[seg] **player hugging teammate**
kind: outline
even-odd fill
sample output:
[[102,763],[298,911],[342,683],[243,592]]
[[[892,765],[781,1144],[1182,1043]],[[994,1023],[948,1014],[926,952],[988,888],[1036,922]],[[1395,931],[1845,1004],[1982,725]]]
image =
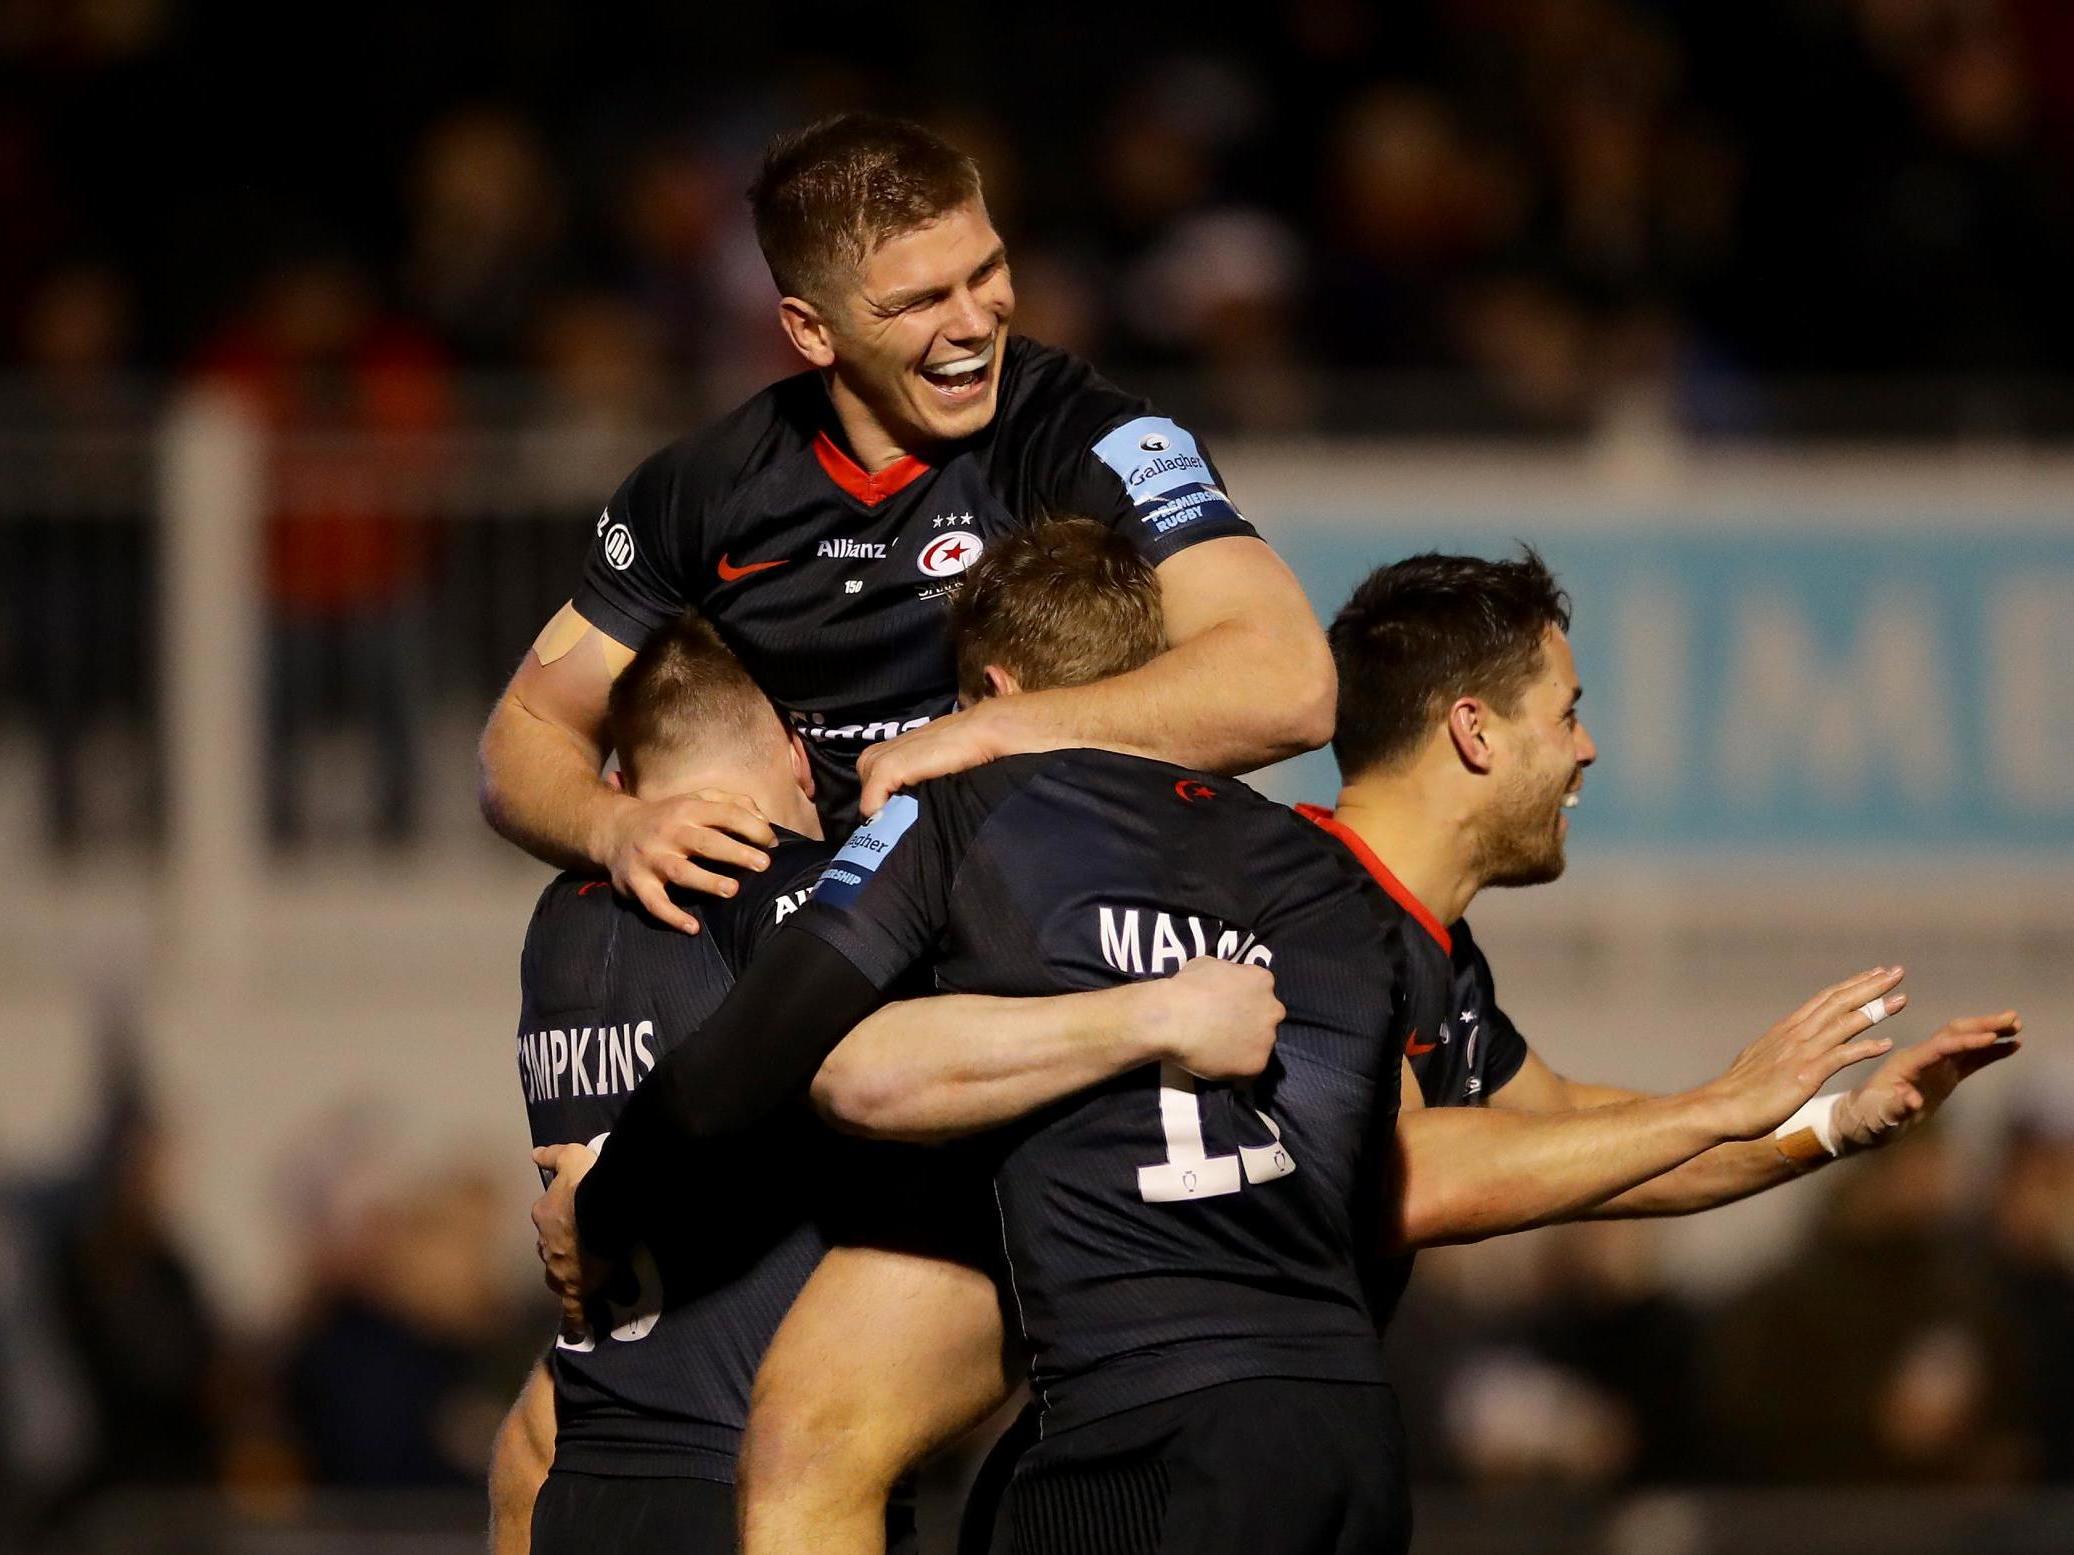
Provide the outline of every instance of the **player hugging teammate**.
[[[1035,1438],[1005,1478],[996,1547],[1019,1551],[1398,1551],[1409,1536],[1396,1423],[1375,1346],[1413,1249],[1585,1213],[1677,1212],[1748,1193],[1904,1127],[2007,1046],[2013,1015],[1955,1023],[1813,1114],[1805,1106],[1830,1074],[1887,1048],[1864,1033],[1903,1001],[1890,968],[1825,989],[1697,1090],[1661,1099],[1564,1081],[1525,1048],[1460,917],[1477,890],[1559,873],[1567,804],[1590,761],[1561,595],[1538,562],[1419,557],[1370,579],[1335,626],[1343,794],[1336,815],[1282,810],[1228,776],[1324,739],[1334,677],[1296,585],[1235,510],[1195,438],[1061,354],[1007,337],[1013,291],[968,161],[913,126],[853,116],[776,145],[752,198],[788,335],[812,368],[643,465],[606,507],[582,590],[537,642],[484,736],[485,802],[509,835],[634,897],[557,881],[529,935],[524,1032],[652,1024],[654,1062],[632,1093],[530,1096],[542,1164],[561,1168],[535,1219],[569,1327],[555,1361],[556,1471],[535,1518],[543,1549],[735,1549],[767,1551],[882,1549],[890,1488],[912,1462],[989,1412],[1027,1375]],[[837,851],[817,846],[810,795],[839,833],[859,800],[870,821]],[[595,777],[609,743],[634,778],[622,795]],[[838,1143],[806,1110],[881,1143]]]

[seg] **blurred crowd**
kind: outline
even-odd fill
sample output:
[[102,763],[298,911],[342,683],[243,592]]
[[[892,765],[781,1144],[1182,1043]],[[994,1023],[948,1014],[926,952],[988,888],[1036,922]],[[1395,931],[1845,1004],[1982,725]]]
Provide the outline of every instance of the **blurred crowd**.
[[[1740,1286],[1704,1300],[1667,1275],[1654,1223],[1593,1222],[1425,1255],[1386,1345],[1422,1483],[1611,1492],[1686,1485],[1995,1487],[2074,1484],[2074,1093],[2055,1070],[2022,1095],[1985,1158],[1964,1160],[1933,1130],[1797,1188],[1817,1201],[1796,1239],[1753,1252]],[[483,1164],[401,1170],[376,1114],[346,1108],[278,1170],[280,1227],[300,1271],[293,1296],[265,1333],[239,1332],[215,1308],[165,1197],[171,1135],[117,1025],[111,1026],[102,1120],[67,1175],[0,1188],[0,1538],[59,1533],[121,1491],[214,1486],[252,1517],[292,1516],[311,1489],[398,1490],[479,1486],[496,1420],[551,1330],[552,1314],[509,1255],[524,1239]]]
[[1771,387],[1782,376],[1916,374],[2021,385],[2074,367],[2074,20],[2057,0],[1762,0],[1727,8],[1642,0],[1317,0],[1175,13],[1064,1],[1043,6],[862,8],[826,0],[785,8],[355,5],[318,44],[277,9],[229,0],[3,0],[0,15],[0,332],[15,364],[48,370],[76,413],[119,405],[116,368],[223,374],[262,396],[274,416],[436,424],[454,372],[525,370],[574,425],[609,433],[695,383],[699,405],[725,403],[787,368],[740,196],[767,135],[839,107],[873,106],[927,118],[979,157],[1015,262],[1025,328],[1154,385],[1215,428],[1359,427],[1421,414],[1453,428],[1568,429],[1628,400],[1661,405],[1700,428],[1751,429],[1788,412]]

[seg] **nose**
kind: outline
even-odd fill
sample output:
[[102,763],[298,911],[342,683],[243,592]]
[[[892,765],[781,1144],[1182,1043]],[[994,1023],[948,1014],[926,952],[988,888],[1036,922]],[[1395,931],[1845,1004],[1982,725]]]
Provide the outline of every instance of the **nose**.
[[955,311],[946,324],[945,333],[948,338],[961,345],[974,346],[981,344],[994,333],[996,320],[994,314],[984,306],[978,293],[970,287],[960,288],[955,297]]
[[1596,744],[1585,725],[1580,720],[1576,732],[1576,760],[1580,767],[1589,766],[1595,762],[1597,754]]

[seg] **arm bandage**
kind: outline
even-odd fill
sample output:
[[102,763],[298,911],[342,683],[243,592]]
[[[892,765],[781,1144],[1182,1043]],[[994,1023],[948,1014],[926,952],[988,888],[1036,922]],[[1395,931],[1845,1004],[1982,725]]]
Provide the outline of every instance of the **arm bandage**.
[[1842,1154],[1842,1145],[1836,1128],[1835,1113],[1844,1097],[1839,1093],[1815,1098],[1806,1103],[1774,1131],[1775,1146],[1781,1154],[1798,1166],[1815,1165]]

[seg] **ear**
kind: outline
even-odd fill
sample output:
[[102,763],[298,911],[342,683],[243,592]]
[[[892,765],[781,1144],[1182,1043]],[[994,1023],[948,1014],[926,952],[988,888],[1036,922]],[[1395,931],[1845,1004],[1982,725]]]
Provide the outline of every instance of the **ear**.
[[1490,714],[1485,704],[1472,696],[1456,699],[1446,715],[1446,729],[1459,760],[1471,771],[1480,774],[1489,774],[1495,763],[1495,754],[1490,737]]
[[799,354],[814,368],[827,369],[834,365],[836,357],[829,323],[812,303],[799,297],[785,296],[779,302],[779,321],[785,336]]
[[807,798],[812,801],[815,793],[814,776],[802,738],[795,729],[788,732],[790,762],[793,779]]
[[989,664],[985,667],[984,674],[989,696],[999,697],[1019,694],[1022,689],[1014,673],[998,665]]

